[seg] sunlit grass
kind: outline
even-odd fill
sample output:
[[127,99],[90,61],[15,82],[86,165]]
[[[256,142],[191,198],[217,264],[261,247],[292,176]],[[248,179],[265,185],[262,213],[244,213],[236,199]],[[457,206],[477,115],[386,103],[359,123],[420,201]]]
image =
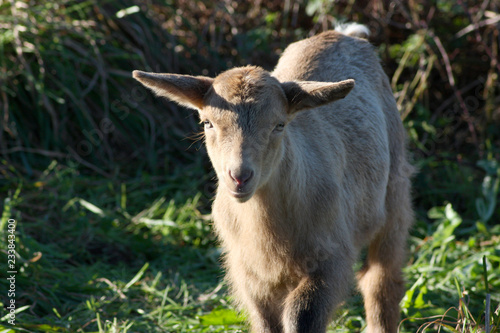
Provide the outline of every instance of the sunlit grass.
[[[15,178],[11,179],[12,192],[4,201],[4,215],[10,215],[18,221],[17,236],[19,273],[16,281],[19,292],[16,297],[19,307],[28,306],[16,315],[17,327],[36,332],[52,331],[69,332],[215,332],[247,330],[247,326],[232,306],[222,279],[223,273],[219,261],[220,252],[214,240],[206,210],[210,198],[193,190],[207,180],[200,176],[193,184],[170,177],[133,179],[125,183],[82,175],[66,167],[51,165],[40,178],[26,182],[16,192]],[[403,320],[400,332],[435,331],[440,325],[443,332],[479,332],[484,325],[485,300],[489,292],[491,333],[498,329],[500,296],[495,290],[500,290],[500,231],[498,225],[483,231],[470,231],[470,236],[456,236],[463,223],[462,217],[449,204],[429,211],[433,225],[420,220],[412,233],[410,263],[405,270],[408,290],[402,302]],[[339,312],[329,331],[334,332],[362,331],[364,324],[361,295],[354,293]],[[203,171],[200,167],[192,172],[202,175]],[[8,314],[3,309],[0,318]],[[0,260],[6,260],[4,251]]]

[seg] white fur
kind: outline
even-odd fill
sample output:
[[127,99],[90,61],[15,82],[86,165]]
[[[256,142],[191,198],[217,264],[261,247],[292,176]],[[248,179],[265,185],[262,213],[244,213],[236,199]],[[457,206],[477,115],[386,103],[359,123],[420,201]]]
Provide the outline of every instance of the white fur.
[[350,23],[344,23],[336,25],[335,30],[336,31],[348,36],[362,38],[367,39],[370,35],[370,30],[364,25],[358,23],[352,22]]

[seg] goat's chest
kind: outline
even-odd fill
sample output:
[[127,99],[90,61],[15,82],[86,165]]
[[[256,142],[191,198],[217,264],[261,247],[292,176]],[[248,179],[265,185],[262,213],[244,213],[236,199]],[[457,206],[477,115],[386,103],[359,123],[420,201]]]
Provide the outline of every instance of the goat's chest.
[[283,227],[286,223],[285,218],[277,216],[271,217],[262,210],[252,212],[234,211],[218,208],[215,201],[213,211],[216,232],[221,240],[225,251],[228,268],[243,275],[252,276],[256,279],[273,283],[278,283],[294,274],[293,245],[287,230]]

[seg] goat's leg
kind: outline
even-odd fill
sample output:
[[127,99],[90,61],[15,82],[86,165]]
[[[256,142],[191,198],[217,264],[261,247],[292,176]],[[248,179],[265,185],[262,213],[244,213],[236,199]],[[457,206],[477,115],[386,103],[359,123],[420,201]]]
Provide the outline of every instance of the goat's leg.
[[278,292],[276,296],[270,293],[257,295],[248,283],[248,281],[238,281],[238,285],[233,285],[233,291],[235,294],[235,298],[239,300],[240,304],[246,311],[251,327],[250,331],[253,333],[282,333],[283,331],[281,322],[282,302],[279,301],[280,297]]
[[369,246],[367,258],[365,265],[358,274],[358,283],[364,299],[368,333],[396,333],[400,317],[400,311],[399,304],[404,294],[405,287],[401,269],[405,261],[406,255],[406,241],[409,227],[412,221],[413,217],[408,191],[403,187],[387,193],[393,197],[395,202],[387,200],[388,208],[386,225],[373,240]]
[[325,332],[335,308],[341,303],[349,288],[349,283],[351,276],[351,266],[345,263],[341,263],[337,265],[330,263],[331,267],[335,267],[333,271],[330,267],[328,274],[314,274],[301,280],[299,284],[286,298],[283,316],[283,325],[285,333],[321,333]]
[[358,274],[359,287],[363,295],[366,315],[368,333],[396,333],[400,314],[399,303],[404,293],[404,282],[401,271],[401,267],[404,252],[402,248],[392,240],[383,237],[379,237],[370,245],[369,249],[368,258],[364,268]]
[[249,317],[251,328],[251,332],[256,333],[283,333],[280,318],[275,312],[275,309],[265,305],[264,303],[258,302],[252,302],[251,304],[247,303],[247,309]]

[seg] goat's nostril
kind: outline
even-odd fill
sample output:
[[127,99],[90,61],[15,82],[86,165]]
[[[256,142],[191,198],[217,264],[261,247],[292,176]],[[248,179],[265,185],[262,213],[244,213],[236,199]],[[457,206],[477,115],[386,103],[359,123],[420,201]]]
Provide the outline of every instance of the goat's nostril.
[[239,172],[233,173],[230,169],[229,174],[230,177],[237,186],[242,186],[246,184],[251,179],[253,175],[253,171],[249,170],[243,170]]

